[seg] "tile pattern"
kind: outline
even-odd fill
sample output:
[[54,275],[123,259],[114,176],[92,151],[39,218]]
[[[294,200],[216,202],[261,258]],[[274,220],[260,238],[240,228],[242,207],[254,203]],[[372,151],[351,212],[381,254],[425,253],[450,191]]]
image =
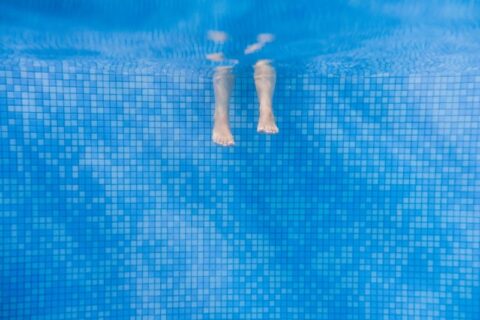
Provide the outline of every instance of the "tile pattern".
[[217,147],[211,141],[213,97],[210,77],[121,70],[115,72],[51,62],[0,66],[0,254],[1,260],[0,319],[445,319],[480,319],[480,76],[335,76],[278,73],[275,109],[280,132],[276,137],[256,134],[257,105],[252,75],[245,73],[237,76],[232,106],[232,126],[237,145],[232,148]]

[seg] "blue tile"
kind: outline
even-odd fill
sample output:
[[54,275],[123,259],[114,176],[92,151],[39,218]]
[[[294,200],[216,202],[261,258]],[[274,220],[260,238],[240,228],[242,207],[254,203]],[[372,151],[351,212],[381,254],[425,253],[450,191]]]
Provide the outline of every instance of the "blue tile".
[[0,316],[6,319],[478,319],[480,315],[479,195],[480,77],[471,76],[379,76],[345,75],[336,77],[307,74],[280,74],[274,102],[280,131],[275,137],[256,134],[257,102],[251,75],[238,75],[232,100],[232,128],[238,145],[232,148],[220,148],[211,143],[213,96],[210,78],[180,74],[108,72],[53,62],[0,69],[0,223],[2,271]]

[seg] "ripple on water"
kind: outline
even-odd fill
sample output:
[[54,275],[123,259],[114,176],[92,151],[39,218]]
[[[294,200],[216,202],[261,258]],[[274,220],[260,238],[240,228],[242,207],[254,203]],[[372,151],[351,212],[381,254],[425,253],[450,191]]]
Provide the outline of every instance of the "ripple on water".
[[247,0],[242,3],[192,0],[123,1],[121,7],[113,0],[100,1],[86,0],[60,2],[52,0],[39,1],[25,0],[5,0],[0,5],[0,54],[4,64],[26,59],[44,61],[58,60],[78,64],[110,65],[125,68],[156,68],[167,71],[182,70],[211,74],[214,67],[222,64],[237,65],[236,72],[251,72],[251,67],[258,59],[272,59],[277,67],[292,71],[335,74],[342,73],[395,74],[418,73],[478,73],[480,66],[478,55],[480,48],[479,27],[480,5],[472,2],[450,0],[421,2],[408,0],[393,3],[382,1],[321,1],[313,3],[307,0],[262,2]]

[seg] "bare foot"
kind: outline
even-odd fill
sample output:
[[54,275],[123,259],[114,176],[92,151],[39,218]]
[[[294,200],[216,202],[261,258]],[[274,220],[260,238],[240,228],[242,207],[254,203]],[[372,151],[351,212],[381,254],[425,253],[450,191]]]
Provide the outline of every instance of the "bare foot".
[[260,107],[260,114],[257,128],[257,132],[262,132],[268,134],[275,134],[279,132],[279,130],[275,122],[275,119],[270,106],[270,108],[266,108]]
[[276,79],[276,74],[275,70],[271,65],[269,60],[259,60],[254,67],[254,79],[260,106],[259,109],[259,117],[257,131],[269,134],[276,134],[279,130],[275,122],[275,119],[273,111],[272,102]]
[[212,137],[213,141],[217,144],[224,146],[230,146],[234,145],[234,141],[233,136],[231,132],[228,120],[229,119],[225,116],[215,116],[215,120]]
[[217,67],[213,79],[215,98],[214,126],[213,130],[212,139],[215,143],[224,146],[230,146],[234,144],[233,136],[230,129],[229,120],[229,99],[232,91],[234,78],[233,76],[231,67]]

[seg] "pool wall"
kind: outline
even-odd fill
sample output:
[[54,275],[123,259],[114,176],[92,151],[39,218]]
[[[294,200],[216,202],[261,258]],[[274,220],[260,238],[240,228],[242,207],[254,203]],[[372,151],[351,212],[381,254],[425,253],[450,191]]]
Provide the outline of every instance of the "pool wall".
[[279,71],[274,103],[280,134],[272,136],[256,134],[258,109],[252,73],[237,73],[231,108],[231,123],[236,145],[230,149],[213,145],[211,136],[214,99],[211,76],[202,74],[125,70],[106,70],[47,61],[0,66],[0,252],[1,262],[0,319],[476,319],[480,319],[480,155],[480,77],[472,75],[345,75],[331,76]]

